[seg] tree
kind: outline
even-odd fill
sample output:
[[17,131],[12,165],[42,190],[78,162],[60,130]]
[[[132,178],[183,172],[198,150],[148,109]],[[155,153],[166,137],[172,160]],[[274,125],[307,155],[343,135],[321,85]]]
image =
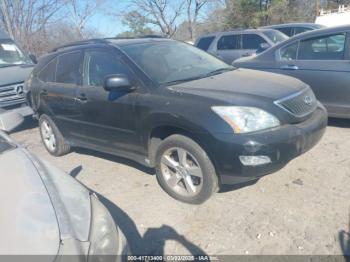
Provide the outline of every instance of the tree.
[[58,13],[59,9],[62,8],[63,4],[62,0],[0,0],[0,24],[9,34],[12,37],[21,44],[21,46],[27,50],[31,49],[31,42],[37,33],[47,26],[49,22],[54,20],[54,16]]
[[80,38],[85,38],[87,37],[85,33],[86,25],[89,19],[95,15],[100,10],[103,5],[105,1],[103,0],[86,0],[82,1],[78,0],[66,0],[66,6],[68,9],[69,15],[71,19]]
[[123,16],[123,20],[122,23],[130,28],[130,30],[122,33],[117,36],[122,36],[129,37],[141,35],[147,35],[154,34],[153,30],[151,28],[147,27],[148,19],[137,11],[130,11]]
[[151,24],[157,26],[163,34],[172,37],[175,33],[177,29],[177,21],[182,13],[183,5],[184,7],[184,0],[133,0],[132,5],[146,20],[148,24]]
[[200,14],[200,13],[203,9],[210,1],[211,0],[186,0],[187,22],[190,40],[194,40],[196,27],[197,25],[198,18]]

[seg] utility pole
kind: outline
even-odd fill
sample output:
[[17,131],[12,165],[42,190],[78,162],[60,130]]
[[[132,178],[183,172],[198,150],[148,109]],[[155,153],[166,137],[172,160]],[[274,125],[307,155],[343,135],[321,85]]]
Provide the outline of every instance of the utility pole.
[[0,9],[4,19],[5,24],[5,28],[11,38],[14,39],[14,35],[12,29],[11,22],[9,17],[8,8],[6,0],[0,0],[0,5],[1,3]]

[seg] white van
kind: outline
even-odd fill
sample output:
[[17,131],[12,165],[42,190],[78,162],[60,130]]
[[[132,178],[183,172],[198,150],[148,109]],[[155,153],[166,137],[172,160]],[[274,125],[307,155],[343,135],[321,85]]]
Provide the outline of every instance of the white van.
[[12,39],[4,32],[0,28],[0,111],[7,110],[14,110],[23,116],[27,116],[32,114],[31,108],[27,106],[24,87],[24,83],[31,72],[34,65],[35,59],[32,59],[22,51]]

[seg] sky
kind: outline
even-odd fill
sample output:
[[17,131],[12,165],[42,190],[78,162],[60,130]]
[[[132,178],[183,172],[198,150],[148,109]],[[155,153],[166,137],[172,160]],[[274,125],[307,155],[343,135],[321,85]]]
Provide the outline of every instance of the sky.
[[105,37],[110,37],[115,36],[120,33],[129,29],[122,24],[122,17],[117,15],[122,11],[127,9],[130,4],[130,0],[107,0],[103,8],[103,12],[100,12],[94,16],[90,19],[88,25],[93,27],[97,29]]

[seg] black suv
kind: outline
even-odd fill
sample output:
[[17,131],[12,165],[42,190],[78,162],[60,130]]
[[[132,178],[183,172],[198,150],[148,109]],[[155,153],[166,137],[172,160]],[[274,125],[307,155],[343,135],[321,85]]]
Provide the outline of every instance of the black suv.
[[313,147],[321,139],[327,124],[327,115],[325,109],[316,99],[310,88],[299,80],[286,76],[244,69],[235,69],[207,53],[193,46],[168,39],[154,38],[133,39],[106,39],[85,41],[58,48],[41,59],[27,82],[29,102],[39,118],[39,127],[44,145],[52,155],[58,156],[68,153],[71,147],[83,147],[122,156],[155,168],[160,185],[171,196],[182,201],[195,204],[204,203],[222,184],[235,184],[257,179],[280,169],[292,159]]

